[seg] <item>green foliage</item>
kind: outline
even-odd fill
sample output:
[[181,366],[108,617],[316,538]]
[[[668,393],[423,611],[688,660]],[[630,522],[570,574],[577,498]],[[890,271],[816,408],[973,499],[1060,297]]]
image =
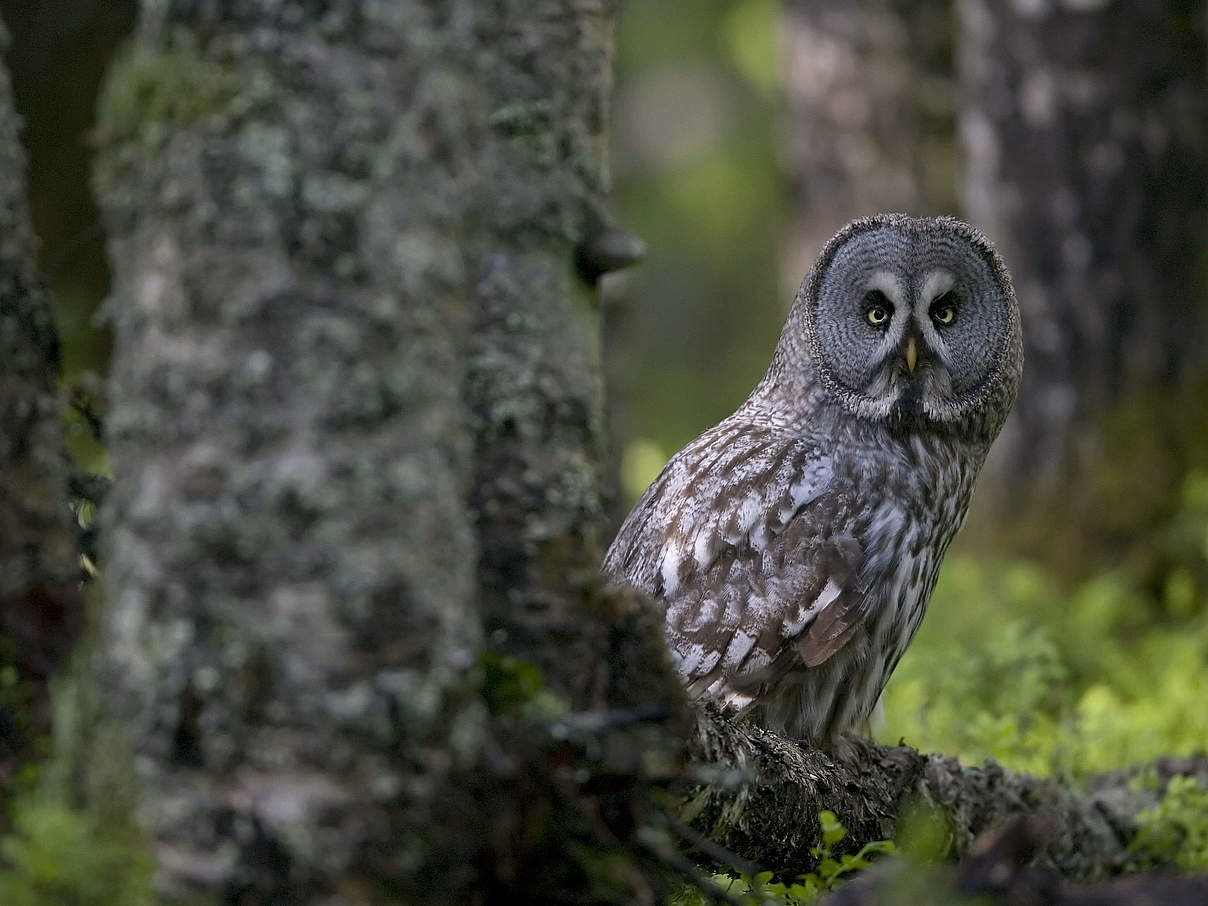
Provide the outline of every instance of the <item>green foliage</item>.
[[131,756],[117,732],[97,725],[97,691],[93,685],[68,677],[53,686],[54,742],[52,757],[36,766],[20,785],[24,789],[10,805],[10,831],[0,842],[4,870],[0,871],[0,902],[7,906],[150,906],[153,901],[151,879],[153,864],[144,841],[132,822],[135,783]]
[[776,160],[773,124],[779,66],[775,44],[783,32],[783,5],[775,0],[711,0],[683,5],[646,0],[625,5],[618,32],[618,89],[614,106],[615,195],[622,222],[647,242],[651,251],[640,267],[605,286],[610,321],[608,351],[615,403],[627,438],[638,442],[642,463],[629,467],[623,495],[632,500],[662,463],[650,463],[649,450],[663,450],[662,459],[737,406],[766,370],[793,289],[780,284],[780,253],[793,194]]
[[[800,875],[791,883],[775,881],[771,871],[760,872],[753,877],[742,874],[716,874],[712,880],[732,895],[753,906],[808,906],[818,901],[823,895],[836,889],[852,874],[870,866],[876,856],[895,853],[893,841],[879,841],[868,843],[855,854],[836,854],[833,849],[846,838],[847,832],[833,812],[822,810],[818,815],[823,844],[810,850],[818,862],[815,871]],[[669,899],[672,906],[705,906],[709,901],[697,888],[685,887]]]
[[151,859],[137,838],[127,828],[103,825],[96,817],[74,810],[63,802],[45,801],[35,794],[16,803],[13,812],[13,832],[0,843],[0,851],[9,869],[0,874],[0,901],[8,906],[149,906],[153,901],[151,891]]
[[1140,829],[1130,848],[1139,856],[1141,863],[1138,868],[1172,863],[1182,870],[1201,871],[1208,869],[1208,792],[1194,777],[1179,775],[1170,779],[1164,795],[1158,805],[1137,815]]
[[923,627],[886,691],[887,727],[878,735],[889,743],[902,738],[921,749],[947,752],[972,763],[991,757],[1013,768],[1044,774],[1059,772],[1075,776],[1142,763],[1164,755],[1184,755],[1203,750],[1208,734],[1208,670],[1208,481],[1207,475],[1193,473],[1185,483],[1181,509],[1148,543],[1164,552],[1165,577],[1149,588],[1119,570],[1095,575],[1068,593],[1050,573],[1034,564],[951,558],[945,567]]
[[482,673],[482,693],[491,714],[518,716],[534,720],[552,720],[566,715],[570,710],[569,701],[547,688],[540,668],[531,662],[495,651],[487,650],[480,655],[480,666]]
[[743,0],[737,3],[727,12],[723,21],[724,46],[736,67],[748,81],[766,95],[775,95],[779,90],[785,64],[782,44],[777,38],[785,33],[784,13],[779,0]]

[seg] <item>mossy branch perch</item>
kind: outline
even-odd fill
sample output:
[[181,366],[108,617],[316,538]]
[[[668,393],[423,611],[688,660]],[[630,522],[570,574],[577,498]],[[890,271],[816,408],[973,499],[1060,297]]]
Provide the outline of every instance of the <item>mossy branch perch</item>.
[[819,810],[832,810],[849,833],[844,844],[854,852],[868,842],[892,837],[900,818],[920,805],[936,808],[950,828],[950,848],[957,857],[965,856],[978,835],[1016,815],[1038,813],[1048,826],[1047,838],[1033,859],[1068,880],[1096,879],[1118,872],[1137,857],[1129,848],[1138,830],[1137,814],[1155,804],[1169,777],[1185,773],[1208,778],[1206,759],[1162,760],[1153,766],[1158,788],[1141,788],[1135,771],[1092,778],[1083,784],[1010,772],[991,761],[977,768],[940,754],[925,755],[906,745],[884,746],[852,739],[836,756],[768,733],[707,706],[701,709],[690,749],[693,759],[717,775],[690,790],[684,801],[684,818],[709,839],[746,860],[789,877],[813,869],[812,848],[820,845]]

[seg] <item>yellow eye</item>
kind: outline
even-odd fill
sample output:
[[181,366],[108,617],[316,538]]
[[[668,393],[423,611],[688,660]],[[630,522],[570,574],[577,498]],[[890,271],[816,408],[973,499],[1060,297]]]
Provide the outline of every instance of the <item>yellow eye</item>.
[[935,306],[931,307],[931,318],[942,327],[946,327],[957,319],[957,307],[949,301]]
[[931,320],[941,327],[946,327],[957,319],[957,303],[950,290],[931,303]]
[[874,305],[867,310],[866,317],[869,323],[875,326],[880,326],[886,323],[890,317],[889,312],[885,307],[878,305]]

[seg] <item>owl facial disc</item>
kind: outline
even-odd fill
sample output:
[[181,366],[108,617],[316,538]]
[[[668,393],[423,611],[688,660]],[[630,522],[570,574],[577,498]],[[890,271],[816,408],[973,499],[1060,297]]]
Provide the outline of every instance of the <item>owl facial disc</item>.
[[856,222],[830,241],[803,290],[809,336],[815,362],[824,381],[848,409],[866,418],[883,419],[893,416],[937,422],[954,422],[973,410],[1002,373],[1002,362],[1019,339],[1018,310],[1004,267],[987,242],[972,228],[953,220],[918,219],[897,215],[883,215]]

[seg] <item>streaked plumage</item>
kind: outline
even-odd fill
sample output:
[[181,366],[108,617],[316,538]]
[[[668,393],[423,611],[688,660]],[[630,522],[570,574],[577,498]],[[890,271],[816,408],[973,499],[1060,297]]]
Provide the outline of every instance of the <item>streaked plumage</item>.
[[739,410],[676,454],[629,514],[605,559],[604,572],[647,591],[665,608],[666,641],[691,695],[720,698],[774,731],[824,744],[865,725],[882,689],[921,622],[944,552],[965,517],[977,473],[1014,400],[1022,365],[1018,307],[1004,266],[984,237],[958,220],[879,215],[849,224],[828,243],[797,295],[767,374]]

